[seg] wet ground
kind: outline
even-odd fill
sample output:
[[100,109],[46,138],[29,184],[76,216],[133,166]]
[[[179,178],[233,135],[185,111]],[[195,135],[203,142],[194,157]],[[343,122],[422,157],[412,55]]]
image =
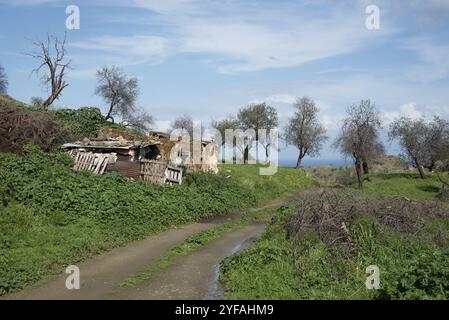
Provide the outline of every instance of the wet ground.
[[162,270],[157,274],[150,281],[135,288],[124,289],[119,291],[110,298],[116,299],[221,299],[223,296],[223,289],[218,281],[219,273],[219,264],[225,258],[250,246],[255,239],[262,234],[265,229],[266,222],[255,222],[251,224],[230,232],[215,240],[198,250],[184,257],[180,257],[173,265],[166,269]]
[[[223,292],[218,281],[219,263],[226,257],[250,245],[253,240],[263,232],[266,222],[257,222],[226,234],[208,244],[199,250],[177,260],[174,265],[156,275],[151,282],[135,288],[117,290],[116,285],[131,275],[136,273],[157,262],[166,252],[180,244],[189,237],[199,232],[242,217],[242,213],[236,213],[213,218],[197,223],[176,227],[143,240],[134,242],[122,247],[116,248],[78,264],[81,278],[81,288],[77,290],[68,290],[64,284],[68,275],[64,273],[65,269],[61,270],[61,274],[51,278],[45,283],[20,292],[1,297],[2,299],[95,299],[218,299],[222,297]],[[291,201],[295,196],[288,199],[276,200],[262,207],[246,210],[250,212],[281,206]]]

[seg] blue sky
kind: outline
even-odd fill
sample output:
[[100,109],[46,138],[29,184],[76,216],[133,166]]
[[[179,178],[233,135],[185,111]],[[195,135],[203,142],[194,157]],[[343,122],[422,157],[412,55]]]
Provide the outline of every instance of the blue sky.
[[[291,104],[296,97],[305,95],[314,99],[320,107],[320,117],[333,139],[348,105],[367,98],[373,99],[383,115],[385,126],[400,114],[414,117],[438,115],[449,119],[449,0],[343,1],[321,0],[296,1],[192,0],[155,1],[149,0],[69,1],[59,0],[0,0],[0,62],[6,69],[10,80],[9,94],[27,102],[33,96],[45,96],[46,92],[40,85],[37,76],[29,76],[37,61],[23,54],[32,50],[30,39],[43,38],[49,33],[61,36],[65,33],[66,7],[72,4],[78,5],[81,13],[81,29],[67,32],[67,47],[74,69],[68,75],[69,85],[56,107],[104,106],[103,101],[95,95],[95,70],[104,65],[120,65],[127,74],[139,77],[141,89],[139,105],[157,118],[158,129],[165,129],[172,118],[185,113],[191,114],[196,120],[207,121],[223,118],[249,103],[264,101],[278,108],[282,124],[292,112]],[[380,30],[368,30],[365,26],[365,8],[372,3],[380,8]],[[328,144],[322,152],[322,158],[337,158]],[[294,158],[296,154],[293,148],[282,150],[281,158]]]

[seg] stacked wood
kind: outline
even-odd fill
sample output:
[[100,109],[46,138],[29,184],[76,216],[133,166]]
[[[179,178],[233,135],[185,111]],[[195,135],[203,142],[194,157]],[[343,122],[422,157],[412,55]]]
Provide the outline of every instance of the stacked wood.
[[98,175],[102,175],[106,169],[109,162],[110,155],[108,154],[97,153],[89,152],[84,152],[80,151],[75,153],[73,149],[68,153],[75,157],[75,163],[72,169],[76,171],[90,171]]

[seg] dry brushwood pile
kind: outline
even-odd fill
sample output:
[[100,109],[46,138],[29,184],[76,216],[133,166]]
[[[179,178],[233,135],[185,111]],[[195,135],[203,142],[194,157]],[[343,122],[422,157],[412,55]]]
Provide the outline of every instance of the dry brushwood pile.
[[400,196],[395,196],[372,198],[363,198],[350,192],[321,189],[318,193],[311,190],[303,195],[299,201],[299,207],[297,213],[287,219],[284,224],[289,238],[295,248],[298,243],[311,237],[318,237],[327,247],[332,249],[338,247],[340,252],[344,256],[349,257],[355,252],[356,248],[351,238],[350,229],[356,215],[363,213],[373,216],[382,225],[404,233],[412,232],[418,228],[428,219],[439,217],[449,218],[449,210],[439,202],[422,202],[413,200]]
[[51,116],[47,114],[10,106],[3,103],[0,107],[0,152],[9,152],[17,154],[23,154],[23,145],[30,144],[37,145],[45,151],[49,151],[52,147],[65,141],[67,134]]
[[338,246],[344,249],[343,255],[350,255],[354,248],[352,242],[348,228],[348,225],[353,221],[355,209],[352,205],[343,203],[340,193],[321,189],[320,191],[310,190],[303,194],[299,200],[299,205],[297,213],[290,217],[285,222],[285,226],[288,236],[292,243],[295,249],[301,240],[306,240],[316,236],[328,247]]

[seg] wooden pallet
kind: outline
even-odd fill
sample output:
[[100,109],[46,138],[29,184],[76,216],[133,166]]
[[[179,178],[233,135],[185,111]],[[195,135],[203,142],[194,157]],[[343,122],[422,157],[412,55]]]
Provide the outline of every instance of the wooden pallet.
[[172,185],[173,184],[180,184],[182,183],[182,179],[183,169],[179,167],[169,166],[167,166],[167,168],[165,172],[165,183],[168,184]]
[[141,160],[141,176],[143,180],[159,185],[164,184],[182,184],[182,175],[183,169],[178,167],[168,165],[167,161],[151,160]]
[[109,154],[102,154],[90,152],[73,152],[72,151],[68,153],[75,157],[75,163],[72,169],[76,171],[90,171],[98,175],[102,175],[106,169],[109,161]]

